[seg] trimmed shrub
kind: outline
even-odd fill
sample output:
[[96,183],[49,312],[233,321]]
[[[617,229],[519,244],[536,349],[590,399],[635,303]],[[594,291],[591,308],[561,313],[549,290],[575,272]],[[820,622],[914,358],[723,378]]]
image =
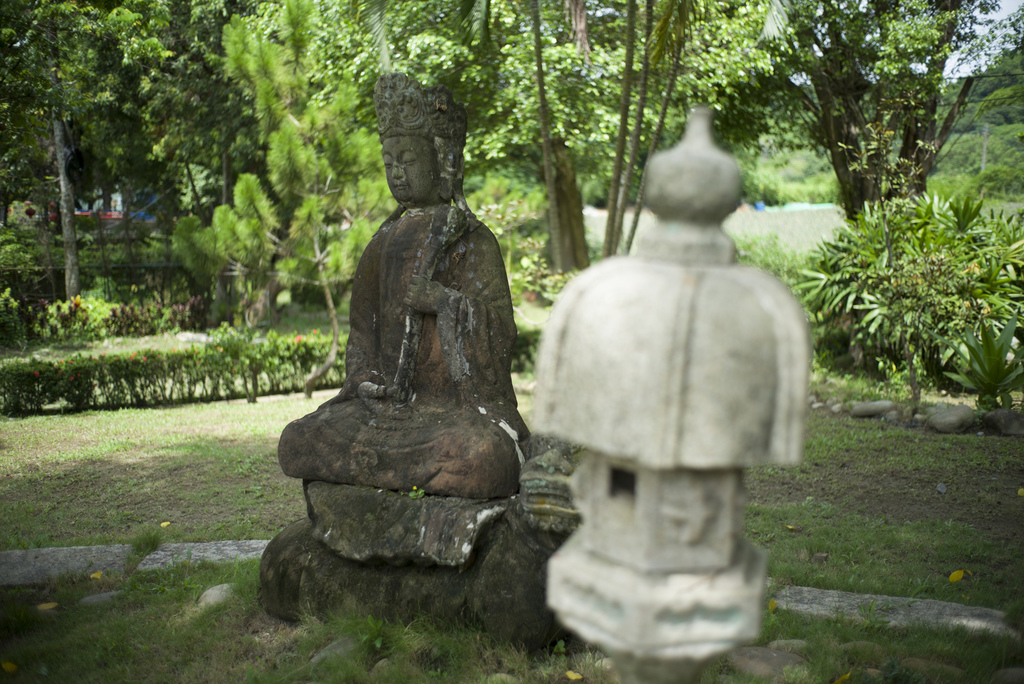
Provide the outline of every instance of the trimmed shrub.
[[[306,375],[327,356],[331,339],[325,335],[285,337],[272,332],[264,338],[253,338],[224,326],[215,332],[209,344],[169,352],[149,351],[94,357],[78,356],[62,361],[13,360],[0,364],[0,414],[23,415],[41,412],[47,407],[69,412],[93,409],[113,409],[199,402],[245,397],[254,402],[258,396],[303,391]],[[344,357],[339,357],[334,366],[318,383],[317,388],[341,387],[344,376]]]

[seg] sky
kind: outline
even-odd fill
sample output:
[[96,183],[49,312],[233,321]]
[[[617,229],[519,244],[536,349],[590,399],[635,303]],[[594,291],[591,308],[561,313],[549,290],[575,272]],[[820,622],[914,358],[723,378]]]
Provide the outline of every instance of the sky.
[[[955,54],[948,62],[944,75],[948,78],[955,78],[969,75],[973,70],[969,63],[962,63]],[[1002,0],[997,11],[992,14],[988,15],[988,19],[993,19],[997,21],[1004,19],[1023,5],[1024,5],[1024,0]]]

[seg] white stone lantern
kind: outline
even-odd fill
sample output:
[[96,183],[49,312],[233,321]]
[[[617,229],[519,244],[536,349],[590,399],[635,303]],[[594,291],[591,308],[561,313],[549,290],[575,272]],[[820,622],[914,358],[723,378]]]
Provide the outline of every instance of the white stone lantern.
[[658,226],[642,237],[635,256],[608,259],[586,270],[565,288],[545,329],[538,355],[533,430],[584,445],[588,453],[573,479],[573,490],[584,524],[549,561],[548,603],[567,627],[610,653],[624,682],[695,682],[709,660],[756,637],[760,629],[767,555],[741,538],[745,501],[741,469],[758,464],[796,464],[801,458],[810,352],[809,336],[803,309],[780,281],[758,270],[734,265],[734,243],[721,230],[721,222],[739,203],[740,176],[734,160],[712,144],[709,110],[695,110],[681,144],[651,160],[649,205],[659,218]]

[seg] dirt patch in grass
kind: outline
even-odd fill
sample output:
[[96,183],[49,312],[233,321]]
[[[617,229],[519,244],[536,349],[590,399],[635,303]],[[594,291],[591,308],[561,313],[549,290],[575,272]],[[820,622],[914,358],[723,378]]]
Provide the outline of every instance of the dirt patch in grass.
[[858,419],[835,415],[825,409],[811,412],[808,421],[808,440],[803,464],[790,468],[753,468],[747,479],[750,504],[769,506],[802,504],[810,497],[871,519],[883,519],[890,524],[932,520],[951,521],[972,527],[989,540],[1006,547],[1024,548],[1024,497],[1017,494],[1024,485],[1024,438],[999,436],[990,431],[976,430],[965,435],[942,435],[922,427],[909,427],[872,419]]

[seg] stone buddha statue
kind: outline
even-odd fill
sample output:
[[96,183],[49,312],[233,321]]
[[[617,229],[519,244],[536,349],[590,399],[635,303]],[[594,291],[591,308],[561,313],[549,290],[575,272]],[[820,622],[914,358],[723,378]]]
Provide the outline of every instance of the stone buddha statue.
[[278,458],[285,474],[305,480],[368,486],[397,491],[418,489],[430,494],[482,499],[510,496],[517,491],[527,429],[519,414],[510,376],[510,356],[517,336],[505,270],[496,238],[469,210],[461,190],[467,113],[444,85],[425,88],[402,73],[383,75],[376,85],[374,101],[388,185],[399,206],[381,226],[360,258],[353,285],[346,359],[347,378],[339,394],[312,413],[289,424],[281,436]]
[[[467,113],[444,86],[425,88],[403,74],[387,74],[378,81],[374,96],[388,184],[399,206],[375,234],[361,258],[353,284],[345,382],[339,394],[312,413],[287,425],[279,442],[279,460],[285,473],[303,480],[308,517],[285,528],[267,546],[260,565],[261,599],[268,613],[284,619],[343,610],[409,622],[421,615],[482,627],[494,637],[537,648],[547,643],[559,629],[545,602],[545,567],[551,554],[579,522],[567,484],[575,462],[571,445],[530,436],[519,414],[510,376],[510,357],[516,334],[507,279],[496,239],[468,208],[461,189]],[[427,496],[406,496],[414,487]]]

